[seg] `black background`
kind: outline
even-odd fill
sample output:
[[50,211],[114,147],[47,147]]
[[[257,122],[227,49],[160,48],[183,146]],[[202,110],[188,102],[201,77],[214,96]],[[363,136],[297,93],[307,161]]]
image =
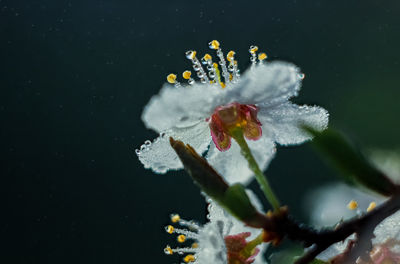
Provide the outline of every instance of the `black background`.
[[[184,56],[185,50],[196,49],[200,54],[208,51],[207,42],[217,38],[225,51],[233,49],[237,52],[241,69],[248,67],[248,46],[255,44],[268,53],[270,58],[290,61],[301,67],[306,76],[298,102],[321,105],[331,112],[331,124],[346,131],[366,147],[397,148],[400,129],[398,122],[400,91],[399,87],[400,1],[259,1],[108,1],[0,0],[0,98],[1,194],[0,263],[175,263],[177,258],[163,255],[162,249],[167,244],[173,244],[173,238],[163,232],[170,212],[178,212],[186,218],[205,222],[205,204],[197,189],[183,171],[158,176],[142,167],[133,150],[157,134],[145,129],[140,119],[142,109],[151,96],[158,92],[168,73],[183,71],[191,66]],[[334,173],[326,167],[308,146],[279,148],[277,156],[266,173],[283,202],[289,205],[296,216],[306,221],[308,217],[302,213],[301,199],[304,194],[326,181],[334,180]]]

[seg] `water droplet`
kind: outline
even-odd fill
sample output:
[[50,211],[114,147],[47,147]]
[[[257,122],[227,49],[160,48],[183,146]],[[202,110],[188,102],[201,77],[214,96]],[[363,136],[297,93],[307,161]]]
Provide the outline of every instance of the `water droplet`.
[[213,66],[212,65],[208,65],[207,68],[207,70],[211,71],[212,69],[213,71]]
[[190,85],[194,84],[195,80],[194,82],[194,79],[189,79],[188,82]]
[[213,72],[209,72],[209,77],[211,78],[215,78],[215,73]]
[[201,83],[206,83],[206,80],[203,78],[200,79]]
[[142,154],[140,153],[142,152],[138,149],[135,149],[135,153],[138,155]]
[[229,65],[228,68],[229,71],[233,72],[234,68],[234,66],[233,65]]
[[142,146],[141,144],[140,151],[144,151],[146,148],[147,147],[143,144]]
[[198,71],[200,72],[197,72],[197,76],[200,78],[203,78],[204,77],[202,72]]
[[165,138],[166,134],[165,132],[161,132],[159,135],[161,138]]
[[305,78],[305,74],[304,73],[300,73],[299,75],[298,73],[298,77],[302,80]]
[[200,66],[196,64],[195,65],[194,63],[193,68],[195,71],[199,71],[200,70]]
[[148,147],[152,145],[150,144],[152,144],[150,140],[146,140],[144,143],[146,147],[147,146]]

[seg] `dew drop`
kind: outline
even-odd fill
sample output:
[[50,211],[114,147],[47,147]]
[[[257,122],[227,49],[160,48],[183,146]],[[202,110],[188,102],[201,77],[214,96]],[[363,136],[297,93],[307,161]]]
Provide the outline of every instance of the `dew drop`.
[[140,153],[142,152],[138,149],[135,149],[135,153],[138,155],[142,154]]
[[305,78],[305,74],[304,73],[300,73],[299,75],[298,73],[298,77],[302,80]]
[[150,145],[152,144],[150,140],[146,140],[144,143],[146,147],[152,146]]

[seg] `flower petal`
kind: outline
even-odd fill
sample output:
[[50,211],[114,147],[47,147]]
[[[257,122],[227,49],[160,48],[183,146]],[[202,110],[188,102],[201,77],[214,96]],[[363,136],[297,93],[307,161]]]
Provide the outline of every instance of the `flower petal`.
[[301,77],[299,68],[292,64],[278,61],[258,65],[246,71],[238,84],[234,86],[227,96],[233,98],[242,104],[253,104],[264,103],[269,105],[273,105],[281,103],[298,94],[301,86]]
[[209,117],[214,109],[215,105],[213,101],[218,99],[217,94],[222,93],[222,90],[212,85],[198,84],[182,87],[175,87],[167,84],[163,86],[158,95],[153,96],[145,108],[142,115],[142,119],[147,128],[150,128],[158,132],[168,129],[174,126],[183,127],[198,121],[200,119],[204,120],[205,118]]
[[173,137],[174,139],[183,141],[184,143],[189,144],[200,154],[205,151],[210,143],[211,138],[207,122],[202,121],[189,127],[181,128],[176,127],[162,132],[159,137],[155,139],[153,143],[149,144],[149,143],[142,145],[141,149],[136,152],[140,161],[141,161],[145,168],[150,168],[157,173],[165,173],[170,169],[179,169],[184,167],[178,157],[170,145],[169,141],[169,137]]
[[282,145],[298,144],[310,139],[312,138],[299,126],[304,124],[312,127],[318,130],[322,130],[326,128],[328,124],[329,114],[325,109],[315,106],[301,106],[288,102],[272,107],[259,106],[258,118],[262,124],[263,133],[267,132],[272,135],[274,141]]
[[[253,172],[248,168],[248,164],[245,158],[240,154],[240,148],[236,142],[232,139],[231,147],[228,151],[222,152],[218,150],[215,144],[211,144],[210,149],[207,155],[207,160],[224,178],[230,184],[238,182],[246,184],[252,180]],[[275,145],[265,133],[261,138],[256,141],[248,140],[247,142],[253,154],[261,169],[264,170],[274,156],[275,152]]]

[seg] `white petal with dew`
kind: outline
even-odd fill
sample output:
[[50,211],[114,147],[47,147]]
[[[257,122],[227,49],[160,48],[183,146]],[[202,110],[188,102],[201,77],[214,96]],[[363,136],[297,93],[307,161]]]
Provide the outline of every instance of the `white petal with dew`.
[[154,142],[147,141],[137,152],[138,157],[144,166],[146,168],[150,168],[157,173],[165,173],[170,169],[180,169],[184,167],[171,146],[170,147],[169,138],[172,137],[176,140],[180,140],[187,144],[191,145],[199,154],[203,153],[207,148],[211,140],[211,136],[207,122],[202,121],[191,126],[182,128],[176,128],[169,129],[161,133],[159,137],[154,140]]
[[[247,161],[240,152],[240,148],[236,142],[232,139],[231,148],[224,152],[219,151],[213,142],[211,145],[207,157],[208,161],[224,178],[230,184],[239,182],[245,184],[249,183],[252,179],[254,174],[249,168]],[[274,143],[264,134],[261,138],[255,141],[247,140],[249,147],[261,170],[265,170],[271,160],[274,156],[276,151]]]
[[297,144],[301,143],[307,140],[311,139],[310,135],[301,128],[301,125],[306,125],[318,130],[323,130],[327,128],[329,116],[328,112],[323,108],[316,106],[307,106],[305,105],[301,106],[287,102],[273,107],[268,107],[263,105],[259,105],[258,118],[262,124],[262,128],[266,130],[273,135],[273,140],[282,145]]
[[199,232],[199,236],[198,240],[199,248],[196,254],[196,259],[195,263],[198,264],[214,263],[215,264],[227,264],[227,250],[226,250],[224,238],[222,234],[222,228],[223,222],[218,221],[216,222],[211,222],[205,225]]
[[142,119],[147,128],[150,128],[158,132],[168,129],[174,126],[179,127],[183,127],[191,124],[192,122],[209,117],[216,106],[214,101],[218,99],[218,95],[223,91],[212,85],[199,84],[183,87],[175,87],[167,84],[163,86],[158,95],[153,96],[145,108],[142,115]]
[[289,63],[277,61],[259,65],[252,68],[250,67],[243,75],[240,81],[232,89],[227,91],[227,96],[243,104],[252,104],[265,103],[269,105],[274,105],[286,101],[290,98],[297,95],[301,85],[300,69],[294,65]]

